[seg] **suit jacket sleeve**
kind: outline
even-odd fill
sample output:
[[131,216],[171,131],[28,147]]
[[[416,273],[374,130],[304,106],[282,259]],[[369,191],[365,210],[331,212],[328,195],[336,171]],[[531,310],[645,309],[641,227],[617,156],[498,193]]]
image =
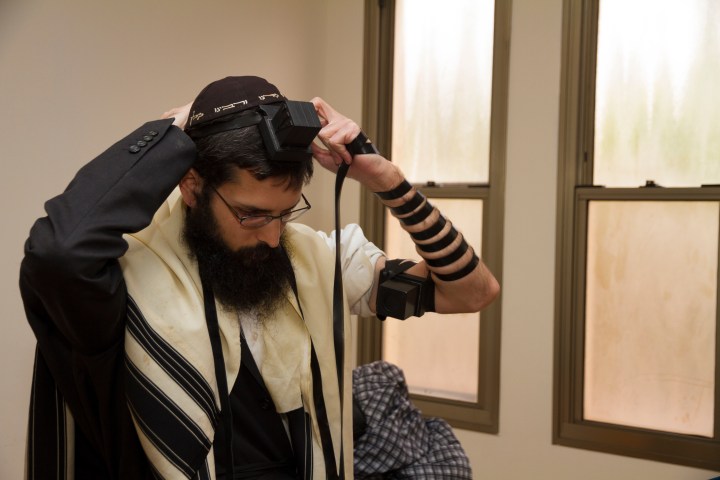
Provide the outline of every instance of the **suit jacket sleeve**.
[[122,234],[139,231],[148,225],[156,211],[192,164],[196,155],[194,143],[168,119],[146,123],[112,146],[80,170],[64,192],[46,203],[47,216],[35,221],[25,245],[25,254],[20,271],[20,288],[28,321],[37,339],[36,373],[39,364],[46,365],[52,380],[70,409],[77,425],[93,447],[102,457],[107,469],[121,478],[141,478],[135,472],[143,458],[127,410],[123,387],[123,344],[126,309],[126,288],[118,261],[128,248]]
[[117,341],[124,332],[126,290],[117,260],[128,248],[121,235],[140,230],[149,224],[154,213],[191,165],[195,157],[194,143],[179,129],[171,125],[171,119],[148,123],[115,144],[80,170],[64,192],[46,203],[47,216],[36,221],[25,244],[25,257],[21,266],[21,288],[26,307],[34,313],[29,320],[37,335],[48,329],[54,330],[75,349],[88,353],[101,352]]

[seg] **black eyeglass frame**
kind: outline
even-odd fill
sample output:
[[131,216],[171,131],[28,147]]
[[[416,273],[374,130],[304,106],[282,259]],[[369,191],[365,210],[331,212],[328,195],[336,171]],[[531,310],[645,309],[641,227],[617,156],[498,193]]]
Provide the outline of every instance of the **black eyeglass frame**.
[[[280,215],[271,215],[267,214],[255,215],[251,214],[247,215],[242,215],[233,207],[228,203],[215,187],[211,187],[212,189],[226,206],[241,226],[246,229],[256,229],[264,227],[277,218],[284,225],[295,220],[311,209],[311,205],[303,194],[301,192],[301,197],[305,204],[304,207],[290,211]],[[245,221],[254,219],[264,219],[264,223],[256,225],[246,225]]]

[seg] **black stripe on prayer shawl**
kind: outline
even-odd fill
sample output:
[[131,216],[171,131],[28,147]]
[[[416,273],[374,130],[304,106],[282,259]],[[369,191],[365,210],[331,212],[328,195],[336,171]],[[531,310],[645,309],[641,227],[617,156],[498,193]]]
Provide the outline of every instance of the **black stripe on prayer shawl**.
[[184,413],[171,399],[137,369],[130,359],[126,357],[126,370],[129,374],[126,383],[126,392],[130,408],[142,431],[164,457],[181,471],[190,479],[207,456],[211,446],[211,442],[197,424]]
[[206,459],[204,464],[204,468],[198,471],[198,472],[194,478],[194,480],[211,480],[211,476],[209,466],[207,459]]
[[197,369],[191,364],[151,327],[132,298],[128,295],[128,330],[135,339],[152,358],[197,404],[206,414],[215,428],[219,420],[219,413],[211,387]]
[[331,432],[327,413],[324,400],[322,385],[322,377],[316,353],[313,345],[311,342],[311,367],[313,383],[313,394],[318,425],[326,470],[326,478],[330,480],[337,480],[339,476],[333,446]]

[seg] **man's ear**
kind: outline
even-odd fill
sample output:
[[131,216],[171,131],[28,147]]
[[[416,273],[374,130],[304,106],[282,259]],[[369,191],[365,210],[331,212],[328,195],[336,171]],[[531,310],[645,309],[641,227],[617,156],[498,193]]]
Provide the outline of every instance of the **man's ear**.
[[203,179],[194,168],[190,168],[180,181],[179,186],[183,199],[186,205],[191,208],[195,207],[197,202],[197,198],[201,193],[203,185]]

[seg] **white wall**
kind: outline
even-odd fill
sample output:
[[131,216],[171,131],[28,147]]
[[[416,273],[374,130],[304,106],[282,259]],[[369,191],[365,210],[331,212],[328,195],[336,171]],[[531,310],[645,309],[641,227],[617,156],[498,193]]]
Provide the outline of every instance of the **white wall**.
[[[146,120],[154,119],[168,109],[189,102],[209,82],[228,75],[256,74],[268,78],[293,100],[323,96],[340,111],[358,120],[361,114],[363,3],[358,1],[305,0],[301,2],[278,0],[214,0],[210,2],[179,0],[100,2],[89,0],[0,0],[0,158],[3,174],[0,202],[3,234],[0,238],[0,299],[4,307],[0,352],[0,426],[0,479],[22,479],[23,461],[34,340],[24,318],[17,282],[23,244],[33,220],[43,214],[43,201],[61,192],[79,167]],[[307,217],[318,228],[332,228],[332,175],[319,173],[307,192],[314,209]],[[358,222],[358,187],[349,185],[344,194],[345,220]]]
[[[142,122],[191,99],[206,83],[226,75],[255,74],[267,77],[291,98],[308,99],[318,94],[355,119],[361,113],[362,0],[215,0],[211,2],[180,0],[97,2],[91,0],[0,0],[0,161],[4,172],[0,198],[3,234],[0,238],[0,297],[5,311],[0,340],[0,426],[0,479],[21,479],[28,397],[34,342],[24,317],[16,283],[23,242],[34,219],[42,214],[42,202],[61,191],[81,165]],[[551,445],[556,182],[562,0],[514,0],[511,54],[503,308],[501,419],[499,436],[458,431],[473,464],[476,478],[604,479],[608,478],[709,479],[710,472]],[[310,220],[316,228],[332,228],[332,176],[319,173],[307,193],[313,204]],[[343,221],[358,221],[358,188],[350,183],[343,194]]]

